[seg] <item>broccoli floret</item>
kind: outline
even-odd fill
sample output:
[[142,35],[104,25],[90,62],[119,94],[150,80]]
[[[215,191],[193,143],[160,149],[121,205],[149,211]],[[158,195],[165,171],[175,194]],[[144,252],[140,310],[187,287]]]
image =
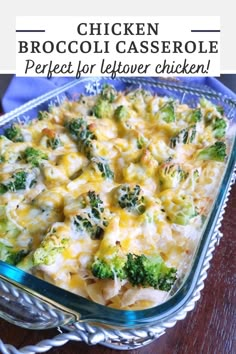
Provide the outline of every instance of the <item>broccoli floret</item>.
[[[205,120],[205,124],[211,128],[213,133],[213,135],[216,139],[220,139],[224,137],[226,132],[227,124],[223,117],[224,113],[224,109],[220,106],[217,106],[208,101],[206,101],[206,107],[210,107],[210,110],[207,110],[207,111],[204,118]],[[220,116],[219,118],[219,114],[220,112]]]
[[216,105],[216,109],[218,113],[219,112],[221,115],[222,117],[224,114],[224,108],[222,106],[218,105]]
[[92,263],[91,268],[92,274],[96,277],[100,279],[114,279],[114,277],[115,273],[110,265],[103,260],[99,259],[98,259]]
[[54,136],[56,137],[48,138],[47,142],[47,146],[53,149],[53,150],[57,149],[57,148],[62,146],[62,144],[61,140],[58,136]]
[[181,225],[188,225],[191,219],[197,215],[197,213],[192,196],[179,192],[172,190],[166,190],[162,192],[161,192],[160,196],[159,196],[162,202],[163,207],[168,219],[173,223]]
[[56,133],[54,130],[48,128],[44,128],[42,131],[43,135],[47,136],[47,147],[49,147],[53,149],[54,150],[63,145],[60,138]]
[[34,266],[42,265],[50,265],[54,263],[58,254],[62,253],[69,243],[69,238],[58,234],[56,229],[53,226],[52,228],[49,232],[45,237],[38,248],[34,251],[32,256]]
[[[13,174],[14,175],[10,178],[13,179],[7,184],[8,190],[12,191],[26,189],[27,183],[28,173],[24,171],[20,171]],[[32,187],[32,184],[31,185]]]
[[193,175],[194,180],[197,181],[199,177],[199,171],[198,170],[194,170]]
[[29,271],[34,267],[33,258],[33,251],[31,251],[22,258],[17,265],[17,267],[25,271]]
[[195,108],[197,109],[193,109],[188,117],[188,122],[191,123],[196,123],[200,121],[201,121],[202,117],[201,109],[199,108]]
[[7,192],[8,190],[7,186],[5,186],[2,182],[0,185],[0,195],[1,195]]
[[212,124],[212,128],[214,137],[218,139],[220,139],[224,137],[226,132],[226,129],[227,125],[224,119],[220,118],[215,118],[214,122]]
[[170,268],[166,265],[161,256],[157,255],[152,256],[138,255],[133,254],[129,253],[127,256],[127,261],[125,265],[125,271],[128,279],[130,283],[134,286],[153,287],[160,290],[169,291],[176,279],[176,274],[177,270],[174,268]]
[[31,188],[36,182],[35,175],[36,174],[24,171],[18,171],[11,176],[9,180],[5,181],[0,184],[0,194],[4,194],[8,191],[14,192],[18,190],[23,190],[27,188],[27,187]]
[[76,230],[82,233],[88,234],[93,239],[100,239],[103,234],[105,228],[109,223],[104,215],[104,207],[103,202],[100,198],[98,194],[93,191],[89,191],[89,192],[80,196],[78,202],[80,211],[72,220],[74,226]]
[[167,123],[170,123],[175,121],[175,117],[174,102],[172,101],[168,101],[159,109],[159,113],[158,115],[161,119]]
[[79,118],[77,119],[73,119],[67,122],[66,122],[65,126],[68,130],[71,136],[75,139],[77,139],[80,135],[82,131],[87,129],[87,123],[83,118]]
[[0,156],[0,164],[5,162],[5,157],[1,155]]
[[148,138],[147,140],[143,135],[140,134],[137,139],[137,148],[140,149],[141,149],[147,146],[148,142]]
[[113,86],[111,85],[105,84],[102,89],[99,97],[95,105],[92,110],[94,115],[98,118],[109,118],[112,116],[113,112],[113,108],[111,104],[113,102],[114,102],[117,96],[117,92]]
[[92,141],[96,139],[96,138],[95,134],[91,131],[90,131],[87,123],[83,118],[79,118],[77,119],[73,119],[65,124],[66,127],[73,138],[77,141],[79,150],[82,152],[89,158],[92,156],[92,152],[93,146]]
[[39,111],[38,114],[38,120],[43,120],[49,117],[49,113],[46,111]]
[[118,252],[117,247],[114,247],[114,250],[111,250],[109,257],[104,256],[103,258],[96,258],[94,262],[92,263],[91,268],[92,274],[96,277],[102,279],[113,279],[117,277],[122,280],[126,278],[126,274],[124,269],[125,267],[126,257],[122,257],[117,254]]
[[98,168],[101,173],[103,178],[108,179],[112,179],[114,178],[114,174],[110,168],[109,164],[108,164],[107,160],[101,157],[93,157],[91,161],[96,164]]
[[[222,118],[223,118],[224,114],[224,109],[222,106],[216,105],[209,101],[205,99],[201,99],[200,102],[201,107],[205,108],[206,110],[204,118],[206,126],[207,125],[211,125],[214,132],[214,125],[216,124],[216,129],[218,128],[218,124],[222,124],[222,126],[219,126],[220,130],[222,130],[224,131],[226,127],[226,123]],[[219,138],[220,138],[224,136],[224,133],[219,133]],[[221,120],[222,119],[222,121],[223,122],[219,123]],[[218,138],[216,135],[213,135],[217,138]],[[218,121],[217,123],[214,122]],[[220,114],[220,118],[219,116]],[[224,126],[225,124],[225,128]]]
[[221,114],[223,117],[224,113],[224,108],[222,106],[213,104],[213,103],[208,100],[204,98],[201,98],[199,102],[201,107],[204,108],[215,108],[217,112]]
[[0,207],[0,234],[2,239],[4,239],[4,243],[0,241],[0,260],[1,260],[13,265],[17,264],[28,252],[28,251],[12,245],[17,238],[21,231],[20,230],[15,223],[11,221],[8,216],[6,210],[6,206],[2,205]]
[[8,128],[4,131],[4,135],[10,140],[14,142],[23,142],[24,140],[23,136],[19,127],[13,124],[10,128]]
[[126,96],[130,101],[141,102],[153,97],[150,91],[140,88],[135,89],[137,90],[133,90],[129,92],[128,93]]
[[98,99],[98,100],[93,108],[93,114],[98,118],[109,118],[111,117],[113,112],[113,108],[110,102],[106,100],[100,99]]
[[114,100],[115,100],[117,96],[117,92],[115,88],[111,85],[106,84],[104,85],[103,85],[100,95],[103,101],[104,100],[105,100],[109,102],[110,103],[114,102]]
[[187,190],[187,188],[190,192],[194,192],[197,184],[199,180],[199,176],[200,176],[199,172],[196,168],[196,170],[193,170],[188,173],[186,182],[182,188]]
[[28,251],[26,250],[20,250],[14,249],[14,247],[6,245],[0,242],[0,260],[5,262],[11,265],[16,265],[27,255]]
[[139,114],[145,114],[148,102],[149,101],[151,100],[153,96],[152,95],[150,92],[141,88],[138,88],[138,89],[130,91],[126,96],[127,100],[132,104],[128,106]]
[[135,185],[133,188],[127,184],[123,184],[117,188],[117,199],[118,203],[121,208],[126,209],[130,212],[132,212],[135,214],[140,215],[144,213],[145,209],[144,197],[141,194],[141,189],[139,185]]
[[204,97],[201,97],[199,101],[199,103],[202,108],[213,107],[214,107],[214,104],[208,100]]
[[77,215],[73,218],[73,223],[76,228],[76,230],[81,232],[84,233],[84,232],[89,234],[92,239],[100,239],[100,238],[103,233],[103,229],[99,226],[95,224],[92,223],[92,221],[90,221],[90,214],[85,216]]
[[20,233],[20,231],[18,227],[11,221],[7,215],[6,210],[6,206],[2,205],[0,207],[0,233],[1,237],[5,239],[9,239],[16,238]]
[[197,160],[212,160],[222,162],[224,162],[227,155],[226,152],[226,144],[222,142],[216,142],[215,144],[207,147],[201,150],[200,151],[197,156]]
[[186,179],[188,175],[180,166],[175,164],[167,163],[168,164],[161,165],[158,171],[161,191],[162,190],[174,188],[177,188],[182,181]]
[[180,143],[184,144],[188,144],[193,143],[196,136],[196,125],[192,125],[191,127],[181,130],[178,134],[170,139],[170,144],[171,148],[177,147],[175,146]]
[[122,105],[119,106],[115,109],[114,116],[117,120],[122,120],[127,118],[128,116],[128,110],[126,106]]
[[43,160],[48,160],[48,156],[45,153],[38,149],[36,149],[32,147],[27,147],[23,154],[23,158],[25,159],[27,163],[29,163],[34,167],[39,167],[42,162],[43,164]]

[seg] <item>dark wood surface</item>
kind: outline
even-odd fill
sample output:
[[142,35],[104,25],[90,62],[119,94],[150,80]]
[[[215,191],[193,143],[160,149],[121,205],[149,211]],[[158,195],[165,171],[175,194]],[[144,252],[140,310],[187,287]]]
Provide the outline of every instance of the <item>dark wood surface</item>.
[[[224,235],[219,245],[215,250],[213,259],[205,283],[205,287],[201,293],[201,298],[197,303],[194,310],[188,314],[184,320],[180,321],[172,328],[167,330],[166,334],[145,347],[130,351],[119,351],[110,349],[99,345],[93,346],[89,346],[84,343],[78,342],[70,342],[61,347],[55,348],[49,351],[50,354],[75,354],[79,353],[86,354],[113,354],[117,353],[142,354],[236,354],[236,259],[235,255],[236,235],[236,186],[233,186],[221,229]],[[0,319],[0,339],[5,343],[13,344],[17,349],[27,345],[35,344],[44,339],[53,337],[59,333],[55,330],[34,331],[20,328]]]

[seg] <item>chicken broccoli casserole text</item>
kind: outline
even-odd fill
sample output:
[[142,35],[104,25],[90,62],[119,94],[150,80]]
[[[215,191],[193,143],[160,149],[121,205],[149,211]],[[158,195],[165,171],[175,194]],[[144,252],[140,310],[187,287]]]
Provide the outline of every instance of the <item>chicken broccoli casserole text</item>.
[[101,304],[120,309],[142,309],[154,306],[166,300],[175,281],[184,274],[200,238],[203,221],[207,216],[215,196],[224,169],[226,154],[225,138],[227,123],[222,107],[217,106],[203,98],[199,100],[199,104],[194,108],[168,97],[160,97],[140,88],[127,92],[117,92],[113,86],[104,85],[100,94],[96,96],[81,96],[75,101],[65,101],[58,107],[54,107],[47,111],[40,111],[37,118],[26,124],[14,124],[6,129],[0,139],[0,259],[16,266],[69,291]]

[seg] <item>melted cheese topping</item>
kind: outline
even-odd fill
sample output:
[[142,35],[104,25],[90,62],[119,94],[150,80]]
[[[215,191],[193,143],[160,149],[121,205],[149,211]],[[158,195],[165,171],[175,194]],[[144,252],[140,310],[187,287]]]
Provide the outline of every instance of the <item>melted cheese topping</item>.
[[[4,137],[0,138],[0,184],[9,188],[8,182],[16,172],[23,171],[30,173],[31,178],[24,188],[3,189],[0,196],[1,213],[0,218],[0,243],[25,251],[28,255],[18,265],[24,269],[29,261],[28,271],[65,289],[105,305],[125,309],[139,309],[153,306],[162,302],[167,298],[168,293],[148,287],[144,289],[132,286],[127,280],[111,279],[98,279],[91,274],[90,266],[95,257],[112,257],[112,250],[118,244],[123,254],[150,255],[159,254],[169,267],[176,267],[178,276],[182,275],[191,259],[198,243],[202,227],[202,216],[206,217],[212,204],[224,167],[224,163],[211,160],[205,162],[196,158],[200,150],[213,144],[218,140],[206,119],[223,119],[216,107],[209,102],[199,105],[201,119],[193,123],[190,119],[193,109],[186,105],[165,97],[157,97],[140,89],[127,94],[120,92],[114,98],[113,102],[105,101],[107,107],[105,111],[97,113],[93,106],[100,104],[101,96],[83,97],[78,101],[71,102],[65,101],[62,105],[40,115],[40,119],[36,119],[27,125],[15,127],[21,131],[23,141],[14,142]],[[77,215],[86,215],[95,211],[91,207],[83,208],[84,195],[92,191],[96,192],[103,204],[103,216],[107,222],[91,225],[100,227],[102,235],[93,237],[84,229],[79,228]],[[144,199],[145,209],[142,213],[135,213],[126,208],[122,208],[117,199],[117,188],[122,185],[139,186]],[[82,130],[82,134],[86,131],[94,135],[89,144],[67,127],[78,116],[86,122]],[[47,157],[35,164],[26,159],[25,150],[30,147],[45,153]],[[190,129],[194,126],[196,131],[191,140],[189,135],[184,141],[179,138],[183,129]],[[29,263],[37,250],[45,252],[40,257],[47,257],[45,262]],[[108,165],[111,172],[110,177],[106,177],[104,170],[99,161]],[[6,233],[6,219],[8,227],[19,231]],[[172,105],[173,112],[163,109],[168,104]],[[123,116],[119,111],[125,108]]]

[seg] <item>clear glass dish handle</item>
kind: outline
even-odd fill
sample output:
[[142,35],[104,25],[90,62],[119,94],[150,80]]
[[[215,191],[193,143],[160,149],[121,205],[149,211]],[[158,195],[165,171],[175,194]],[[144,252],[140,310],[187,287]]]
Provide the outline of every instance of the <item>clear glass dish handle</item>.
[[77,318],[73,314],[56,308],[33,295],[29,295],[26,291],[19,289],[15,286],[0,278],[0,317],[1,317],[9,322],[24,328],[37,329],[53,328],[74,322]]

